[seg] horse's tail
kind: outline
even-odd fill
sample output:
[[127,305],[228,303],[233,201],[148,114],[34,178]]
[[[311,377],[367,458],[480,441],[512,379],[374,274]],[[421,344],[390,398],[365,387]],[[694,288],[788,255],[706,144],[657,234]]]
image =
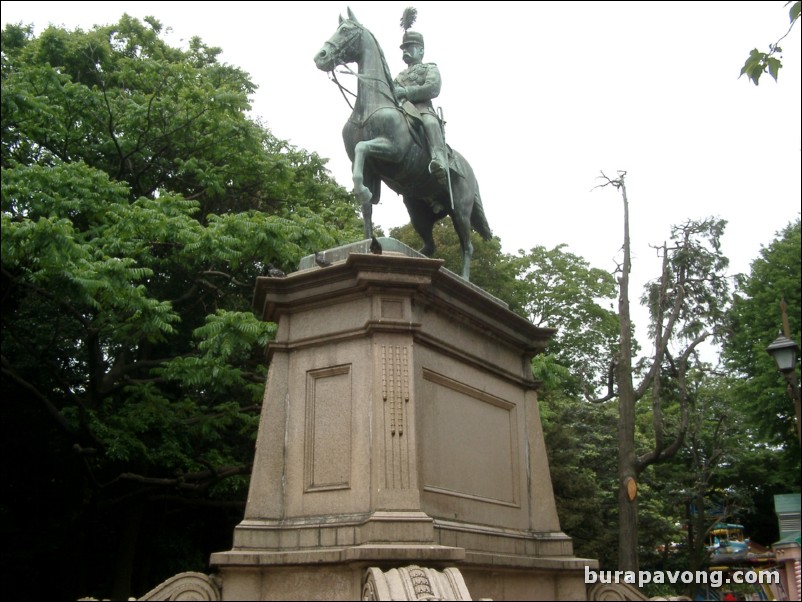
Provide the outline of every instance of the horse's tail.
[[471,224],[474,230],[485,240],[490,240],[493,236],[485,215],[479,191],[477,190],[475,194],[474,202],[471,217]]

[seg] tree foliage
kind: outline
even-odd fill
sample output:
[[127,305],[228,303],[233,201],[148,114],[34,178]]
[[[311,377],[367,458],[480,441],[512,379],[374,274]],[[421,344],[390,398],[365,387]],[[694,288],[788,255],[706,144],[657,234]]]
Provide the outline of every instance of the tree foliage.
[[756,48],[752,49],[740,72],[740,76],[747,75],[748,79],[758,86],[760,77],[764,74],[768,72],[776,82],[783,62],[777,56],[782,54],[782,48],[778,45],[791,31],[799,18],[802,5],[802,0],[790,0],[784,5],[791,6],[789,13],[790,26],[784,35],[774,43],[770,43],[768,52],[761,51]]
[[[42,520],[44,531],[32,546],[41,566],[63,566],[56,595],[126,597],[133,591],[144,592],[176,568],[160,556],[191,548],[186,522],[165,520],[179,508],[193,508],[182,515],[207,525],[229,507],[242,508],[266,373],[263,351],[276,326],[261,321],[249,308],[254,282],[270,262],[291,271],[303,255],[359,237],[360,226],[351,197],[331,179],[321,158],[284,143],[247,115],[254,87],[245,72],[216,60],[220,51],[192,38],[186,51],[170,47],[161,39],[161,25],[154,19],[138,20],[125,16],[116,24],[85,31],[50,27],[37,37],[24,25],[8,25],[2,35],[2,359],[4,445],[32,461],[9,469],[3,479],[4,536],[10,547],[25,534],[14,525]],[[193,556],[178,570],[205,569],[207,557]],[[31,566],[11,561],[24,574]]]
[[535,325],[557,328],[557,333],[548,348],[548,355],[535,357],[535,371],[540,378],[548,378],[543,372],[553,357],[571,375],[561,381],[561,385],[576,393],[582,388],[594,390],[606,384],[609,376],[608,361],[617,341],[618,318],[611,307],[605,309],[604,304],[610,304],[615,294],[615,280],[609,272],[591,267],[585,259],[567,251],[564,244],[551,249],[540,246],[532,248],[528,252],[520,251],[515,263],[518,269],[518,279],[521,284],[524,315]]
[[749,487],[752,502],[742,521],[750,527],[750,534],[758,541],[769,544],[777,540],[779,533],[775,516],[773,495],[800,491],[800,447],[795,423],[794,406],[788,392],[786,383],[766,349],[782,328],[781,302],[786,302],[790,338],[799,344],[801,336],[800,311],[802,272],[802,231],[799,217],[777,233],[775,239],[761,249],[759,256],[752,262],[750,273],[737,278],[733,306],[729,313],[729,327],[724,344],[725,365],[734,378],[733,398],[746,423],[751,426],[750,452],[739,459],[737,478],[742,487]]
[[573,538],[574,553],[579,557],[598,559],[601,568],[610,569],[617,565],[617,537],[616,532],[617,516],[615,496],[617,443],[615,432],[616,411],[613,405],[595,406],[577,396],[562,395],[559,390],[551,389],[541,396],[539,403],[556,505],[562,530]]
[[729,327],[724,349],[727,366],[741,377],[738,387],[738,395],[743,401],[750,417],[759,428],[761,437],[786,449],[790,457],[799,461],[799,447],[795,423],[794,408],[786,390],[786,383],[766,349],[782,329],[780,304],[783,300],[788,304],[787,313],[791,338],[799,344],[801,336],[800,303],[802,296],[802,260],[800,254],[802,247],[802,237],[799,217],[778,233],[776,239],[760,250],[760,256],[752,262],[750,274],[738,276],[732,309],[729,313]]

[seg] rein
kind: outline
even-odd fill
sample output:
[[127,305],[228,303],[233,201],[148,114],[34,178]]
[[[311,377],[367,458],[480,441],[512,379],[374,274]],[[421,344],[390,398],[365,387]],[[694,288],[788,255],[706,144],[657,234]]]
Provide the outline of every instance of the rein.
[[[332,70],[331,72],[332,81],[334,81],[338,87],[344,99],[353,112],[354,108],[346,94],[347,93],[356,98],[358,96],[343,86],[338,80],[336,75],[336,71]],[[359,76],[355,72],[346,66],[347,71],[354,75]]]
[[[338,47],[331,44],[334,50],[333,54],[335,62],[344,68],[344,72],[353,75],[359,80],[371,82],[383,83],[390,89],[390,95],[380,89],[379,93],[392,103],[395,107],[400,107],[401,104],[395,94],[395,89],[386,59],[380,46],[374,35],[358,23],[351,21],[356,27],[355,33],[348,38],[342,46]],[[351,47],[353,42],[367,31],[373,40],[380,56],[385,79],[374,77],[369,77],[355,72],[343,61],[342,57],[347,51],[356,50]],[[356,99],[358,96],[343,86],[337,78],[336,72],[333,68],[331,72],[331,78],[336,84],[346,102],[353,111],[354,107],[345,93],[349,94]]]

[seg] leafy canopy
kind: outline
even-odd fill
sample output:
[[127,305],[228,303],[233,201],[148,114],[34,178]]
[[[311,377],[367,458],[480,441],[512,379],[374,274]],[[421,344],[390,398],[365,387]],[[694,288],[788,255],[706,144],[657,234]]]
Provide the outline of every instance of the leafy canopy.
[[[248,115],[254,86],[246,72],[218,61],[219,50],[193,38],[186,49],[172,48],[162,40],[160,22],[122,17],[119,23],[83,31],[50,27],[36,37],[29,26],[8,25],[2,33],[2,146],[2,384],[9,403],[3,405],[3,423],[16,425],[3,440],[20,457],[37,457],[50,468],[14,471],[14,479],[4,480],[3,511],[9,525],[43,519],[48,531],[64,536],[33,538],[34,556],[57,555],[64,572],[58,595],[128,597],[132,587],[145,591],[170,574],[151,574],[139,585],[129,582],[138,556],[165,533],[154,530],[176,507],[221,508],[244,500],[266,371],[263,350],[276,328],[250,309],[254,281],[271,263],[289,272],[305,254],[362,237],[352,197],[331,179],[320,156],[289,146]],[[151,512],[154,529],[133,529],[127,517]],[[35,491],[48,487],[47,507],[44,498],[19,496],[21,490]],[[25,438],[25,431],[47,432],[46,438]],[[86,533],[83,547],[70,533]],[[126,550],[109,553],[111,542]]]
[[786,383],[766,349],[782,329],[780,304],[783,300],[788,304],[787,313],[791,337],[798,345],[801,337],[800,304],[802,297],[802,260],[800,254],[802,247],[802,237],[799,218],[786,226],[769,245],[761,249],[759,257],[752,262],[750,274],[739,276],[733,306],[729,314],[729,329],[723,354],[729,368],[742,377],[739,384],[739,396],[743,399],[750,417],[759,427],[761,435],[769,441],[783,446],[799,460],[799,450],[795,427],[794,407],[786,390]]

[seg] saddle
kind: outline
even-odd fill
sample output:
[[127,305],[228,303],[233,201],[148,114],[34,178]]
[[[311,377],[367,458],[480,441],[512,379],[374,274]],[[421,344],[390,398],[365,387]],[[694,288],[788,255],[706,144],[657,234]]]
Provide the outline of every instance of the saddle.
[[[423,124],[421,113],[417,107],[411,102],[407,100],[402,103],[401,108],[405,116],[408,127],[415,143],[420,147],[428,151],[428,146]],[[465,175],[450,146],[445,143],[449,166],[449,170],[464,179]],[[431,114],[440,119],[433,111]]]

